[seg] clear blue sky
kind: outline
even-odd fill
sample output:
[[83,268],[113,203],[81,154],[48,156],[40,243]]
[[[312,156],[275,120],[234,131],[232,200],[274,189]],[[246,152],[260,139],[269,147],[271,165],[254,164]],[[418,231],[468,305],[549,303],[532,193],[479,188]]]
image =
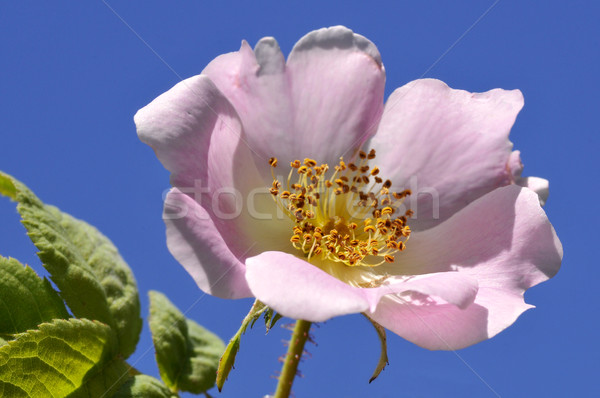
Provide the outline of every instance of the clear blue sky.
[[[526,300],[538,307],[525,313],[513,326],[493,339],[457,352],[429,352],[388,333],[390,365],[370,386],[367,382],[378,357],[379,343],[370,325],[359,315],[333,319],[313,329],[317,345],[307,347],[312,356],[300,366],[304,378],[295,382],[296,397],[496,397],[488,385],[502,397],[531,397],[600,396],[598,328],[600,267],[596,255],[598,244],[598,181],[600,58],[599,5],[587,1],[561,2],[477,1],[449,2],[344,1],[335,6],[318,1],[287,2],[261,1],[138,2],[107,0],[115,13],[102,1],[34,2],[4,2],[0,7],[0,168],[27,183],[43,200],[93,224],[113,240],[135,273],[142,296],[144,318],[148,312],[146,292],[151,288],[164,292],[191,317],[227,340],[236,331],[252,300],[228,301],[205,296],[170,255],[165,244],[161,214],[163,193],[168,187],[168,175],[149,148],[138,140],[132,118],[136,111],[180,80],[199,73],[210,60],[222,53],[237,50],[243,38],[253,45],[263,36],[275,36],[286,55],[301,36],[316,28],[342,24],[372,40],[379,47],[387,73],[386,93],[423,75],[443,80],[452,87],[481,92],[497,87],[522,89],[526,103],[510,135],[525,164],[524,174],[549,178],[551,194],[545,209],[565,247],[562,270],[554,279],[527,292]],[[244,337],[237,363],[220,397],[258,397],[275,390],[274,376],[289,332],[278,327],[266,337],[258,326]],[[0,252],[42,269],[11,202],[0,199]],[[137,353],[130,359],[140,371],[158,376],[146,322]]]

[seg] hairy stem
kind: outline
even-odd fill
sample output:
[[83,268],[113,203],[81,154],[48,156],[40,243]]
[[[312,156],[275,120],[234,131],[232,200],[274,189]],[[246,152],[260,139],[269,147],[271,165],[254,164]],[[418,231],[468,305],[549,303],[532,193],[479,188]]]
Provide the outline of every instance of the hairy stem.
[[280,376],[275,394],[273,398],[287,398],[289,397],[294,379],[297,374],[297,369],[304,350],[304,345],[308,339],[311,322],[301,320],[297,320],[289,345]]

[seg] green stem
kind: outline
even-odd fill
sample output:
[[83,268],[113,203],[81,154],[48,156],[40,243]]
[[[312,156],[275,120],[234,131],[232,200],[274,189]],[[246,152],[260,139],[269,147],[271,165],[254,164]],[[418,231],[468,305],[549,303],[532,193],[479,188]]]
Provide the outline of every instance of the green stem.
[[280,376],[275,394],[273,398],[288,398],[290,394],[292,385],[297,372],[298,365],[304,351],[304,345],[308,339],[311,322],[301,320],[297,320],[289,345]]

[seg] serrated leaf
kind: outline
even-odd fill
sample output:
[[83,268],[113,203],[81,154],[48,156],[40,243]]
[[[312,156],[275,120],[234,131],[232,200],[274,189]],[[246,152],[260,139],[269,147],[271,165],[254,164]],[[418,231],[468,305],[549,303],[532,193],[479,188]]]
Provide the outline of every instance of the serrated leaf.
[[128,377],[128,367],[124,362],[116,358],[117,346],[114,332],[106,325],[98,322],[81,319],[69,319],[40,324],[39,329],[20,334],[16,338],[0,348],[0,396],[20,398],[24,397],[29,398],[50,396],[54,397],[85,398],[99,397],[105,395],[109,398]]
[[379,324],[363,313],[364,316],[368,319],[375,329],[379,338],[380,342],[380,348],[381,348],[379,360],[377,365],[369,381],[369,383],[375,380],[388,364],[386,332],[384,327]]
[[142,324],[137,286],[133,274],[112,243],[94,227],[65,213],[52,206],[43,204],[26,186],[10,176],[0,173],[1,192],[18,201],[17,209],[22,217],[22,222],[28,231],[28,235],[39,250],[38,255],[74,316],[98,320],[114,328],[117,334],[121,354],[125,359],[134,351],[141,331]]
[[258,300],[255,300],[249,312],[243,320],[239,329],[236,333],[230,340],[227,345],[224,352],[219,361],[219,364],[217,372],[216,382],[218,390],[221,391],[226,380],[230,372],[234,365],[236,356],[240,346],[241,338],[249,325],[253,325],[260,316],[262,314],[269,310],[267,306]]
[[145,375],[136,375],[123,384],[117,392],[111,398],[175,398],[179,396],[172,392],[160,381],[152,377]]
[[221,339],[195,322],[186,318],[169,300],[166,296],[159,292],[150,291],[150,316],[149,323],[153,338],[160,375],[165,384],[173,391],[186,391],[198,394],[206,391],[214,386],[219,358],[226,347]]
[[63,302],[46,278],[42,280],[30,267],[24,266],[15,259],[0,256],[0,334],[4,336],[24,332],[29,329],[35,329],[39,324],[56,319],[65,319],[70,317]]

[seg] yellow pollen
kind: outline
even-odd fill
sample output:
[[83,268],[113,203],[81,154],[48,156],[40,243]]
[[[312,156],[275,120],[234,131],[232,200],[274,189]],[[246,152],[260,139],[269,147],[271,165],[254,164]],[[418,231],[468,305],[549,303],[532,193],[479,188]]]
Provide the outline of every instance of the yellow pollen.
[[360,151],[352,162],[346,163],[342,157],[337,164],[331,168],[326,164],[318,165],[317,161],[310,158],[290,162],[291,169],[286,182],[275,179],[274,170],[278,162],[274,156],[268,162],[272,169],[273,182],[270,192],[279,208],[289,217],[293,224],[290,241],[293,247],[302,252],[309,262],[314,259],[339,262],[348,266],[361,266],[372,267],[387,263],[393,263],[397,254],[405,249],[410,233],[407,221],[414,213],[410,210],[397,212],[406,197],[411,194],[410,189],[397,192],[390,191],[393,182],[379,177],[380,168],[367,164],[376,157],[375,150],[368,152]]

